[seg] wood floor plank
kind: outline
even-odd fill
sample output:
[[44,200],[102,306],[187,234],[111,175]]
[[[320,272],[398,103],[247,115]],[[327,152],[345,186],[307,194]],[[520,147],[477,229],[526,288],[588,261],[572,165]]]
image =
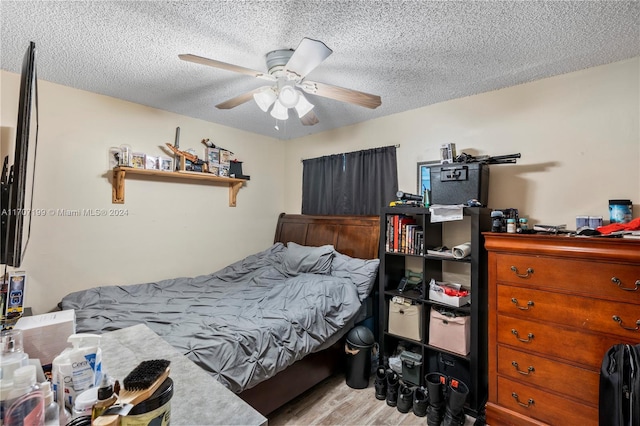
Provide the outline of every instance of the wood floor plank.
[[[399,412],[396,407],[390,407],[383,401],[376,399],[372,380],[366,389],[353,389],[347,386],[344,375],[340,374],[330,377],[306,393],[295,399],[268,416],[269,426],[310,425],[370,425],[393,426],[397,425],[408,426],[418,425],[422,426],[426,425],[426,417],[417,417],[411,412],[404,414]],[[473,426],[475,420],[468,415],[464,426]]]

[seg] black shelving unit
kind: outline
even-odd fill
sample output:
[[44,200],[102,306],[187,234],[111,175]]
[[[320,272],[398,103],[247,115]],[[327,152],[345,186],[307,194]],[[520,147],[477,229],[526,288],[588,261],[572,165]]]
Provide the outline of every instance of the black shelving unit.
[[[487,321],[488,313],[487,282],[487,258],[482,232],[491,230],[490,208],[464,208],[464,219],[459,225],[465,235],[468,230],[467,240],[456,243],[471,242],[471,255],[460,260],[428,255],[425,249],[442,246],[448,222],[432,223],[428,208],[409,206],[396,206],[382,209],[381,220],[378,323],[379,339],[382,354],[386,359],[395,352],[399,343],[422,355],[422,363],[420,375],[421,385],[425,385],[424,378],[427,373],[436,372],[451,375],[452,367],[459,379],[465,381],[470,390],[465,411],[480,420],[484,418],[484,408],[487,398]],[[429,344],[429,315],[432,306],[453,307],[428,299],[428,285],[431,278],[440,281],[447,277],[448,262],[460,262],[469,264],[464,270],[469,272],[468,282],[470,286],[471,300],[469,304],[454,309],[467,312],[470,317],[470,353],[464,356]],[[421,337],[419,341],[388,333],[389,303],[394,296],[401,296],[415,304],[421,305]],[[389,236],[387,218],[396,215],[412,218],[422,232],[422,249],[417,245],[396,251],[388,247]],[[423,275],[423,281],[419,286],[408,291],[398,292],[398,285],[406,270],[408,262],[412,265],[411,269],[415,271],[417,263]]]

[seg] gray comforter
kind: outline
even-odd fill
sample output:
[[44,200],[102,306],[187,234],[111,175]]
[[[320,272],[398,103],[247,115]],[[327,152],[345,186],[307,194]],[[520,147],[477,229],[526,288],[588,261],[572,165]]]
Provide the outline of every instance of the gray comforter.
[[337,341],[358,312],[361,304],[355,284],[347,278],[306,273],[291,277],[280,267],[286,247],[278,242],[267,250],[248,257],[212,274],[198,277],[173,279],[152,283],[123,286],[104,286],[68,294],[61,302],[62,309],[75,309],[78,333],[100,333],[144,323],[171,344],[233,391],[240,392],[272,376],[306,355],[329,346]]

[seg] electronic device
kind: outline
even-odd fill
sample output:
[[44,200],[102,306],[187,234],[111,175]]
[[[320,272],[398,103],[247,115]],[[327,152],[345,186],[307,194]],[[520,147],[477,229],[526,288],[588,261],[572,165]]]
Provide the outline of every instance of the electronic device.
[[[1,192],[2,198],[2,219],[0,223],[2,239],[0,243],[0,263],[10,266],[20,267],[26,243],[23,243],[23,230],[29,227],[24,224],[25,219],[30,220],[30,208],[25,210],[28,174],[28,159],[30,136],[34,136],[37,144],[37,102],[35,115],[32,110],[32,105],[36,100],[37,85],[35,57],[36,51],[34,41],[30,43],[23,60],[19,98],[18,118],[16,128],[16,139],[13,164],[7,169],[8,158],[5,158],[1,180],[2,186]],[[32,117],[36,119],[35,135],[30,135]],[[35,154],[31,166],[35,166]]]

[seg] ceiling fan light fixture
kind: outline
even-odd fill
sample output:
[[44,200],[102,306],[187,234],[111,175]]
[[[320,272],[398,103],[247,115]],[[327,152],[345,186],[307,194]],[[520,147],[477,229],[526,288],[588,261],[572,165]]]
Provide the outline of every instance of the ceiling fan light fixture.
[[262,111],[266,112],[269,108],[275,101],[277,97],[273,89],[269,87],[267,87],[253,95],[254,99],[256,103]]
[[275,102],[270,114],[271,114],[271,116],[278,120],[283,120],[283,121],[288,119],[288,108],[281,103],[280,99],[279,99],[275,101]]
[[294,87],[287,85],[280,89],[278,99],[283,106],[287,108],[291,108],[295,107],[298,103],[300,94]]
[[302,93],[301,94],[300,92],[298,101],[295,107],[299,117],[301,118],[311,111],[314,107],[314,105],[310,103]]

